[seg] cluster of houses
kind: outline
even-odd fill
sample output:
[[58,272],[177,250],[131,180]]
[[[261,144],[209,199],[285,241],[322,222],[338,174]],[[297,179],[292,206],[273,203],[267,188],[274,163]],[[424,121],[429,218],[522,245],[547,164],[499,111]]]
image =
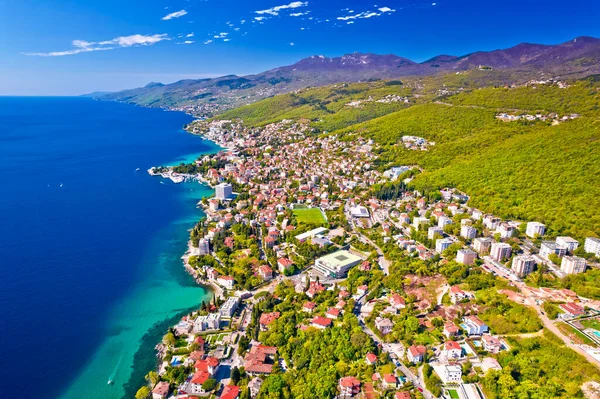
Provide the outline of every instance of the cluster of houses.
[[572,114],[561,116],[555,113],[545,114],[534,114],[536,115],[527,114],[513,115],[505,113],[501,113],[497,115],[496,114],[496,118],[502,121],[506,122],[519,121],[517,120],[536,121],[536,120],[543,121],[550,121],[554,124],[578,118],[580,114]]

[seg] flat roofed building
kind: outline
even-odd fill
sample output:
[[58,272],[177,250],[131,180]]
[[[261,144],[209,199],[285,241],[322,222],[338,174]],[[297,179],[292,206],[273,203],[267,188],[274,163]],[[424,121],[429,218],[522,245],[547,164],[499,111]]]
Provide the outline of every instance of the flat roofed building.
[[475,238],[473,242],[473,247],[477,252],[482,253],[486,253],[490,251],[492,243],[494,243],[493,239],[489,237],[478,237],[480,238]]
[[334,278],[340,278],[345,277],[349,269],[357,265],[364,260],[358,256],[353,254],[346,250],[341,250],[317,259],[315,263],[315,268],[325,275]]
[[312,238],[316,236],[324,233],[327,232],[327,229],[323,227],[319,227],[319,228],[314,229],[296,236],[295,237],[299,242],[303,242],[310,238]]
[[507,259],[511,256],[512,248],[510,244],[504,243],[500,243],[496,242],[491,245],[490,255],[494,260],[498,261],[502,261]]
[[585,258],[574,256],[566,256],[562,258],[560,268],[564,273],[569,274],[576,274],[585,272],[587,264]]
[[546,227],[544,224],[537,222],[528,222],[527,225],[526,231],[526,235],[532,238],[539,237],[543,236],[545,233]]
[[579,245],[579,242],[571,237],[565,236],[560,236],[556,238],[556,244],[567,249],[567,252],[571,253],[577,249]]
[[359,206],[352,207],[350,210],[351,216],[357,218],[369,218],[370,216],[368,209],[366,207],[358,205]]
[[443,238],[445,239],[437,239],[435,243],[435,251],[439,253],[441,253],[445,250],[452,245],[453,241],[447,238]]
[[526,276],[531,273],[532,273],[535,267],[535,261],[533,257],[529,255],[521,255],[514,257],[511,268],[515,273],[521,277]]
[[591,237],[587,237],[584,244],[584,249],[586,253],[592,253],[599,257],[600,257],[600,240],[599,238]]
[[220,183],[222,184],[218,184],[215,188],[215,197],[222,200],[229,199],[233,198],[233,189],[231,184],[227,183]]
[[472,265],[477,257],[477,253],[475,251],[468,249],[461,249],[457,251],[457,255],[456,260],[457,262],[466,265]]

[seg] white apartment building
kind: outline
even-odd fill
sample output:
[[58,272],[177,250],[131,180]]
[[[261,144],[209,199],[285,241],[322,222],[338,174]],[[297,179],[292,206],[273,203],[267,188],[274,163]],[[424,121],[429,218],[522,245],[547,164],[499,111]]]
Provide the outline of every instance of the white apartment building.
[[527,222],[526,234],[528,237],[535,238],[536,236],[540,237],[544,235],[546,230],[546,226],[544,224],[537,222]]
[[451,245],[452,245],[453,241],[447,238],[442,238],[444,239],[437,239],[435,243],[435,248],[436,252],[441,253],[445,250]]
[[460,236],[463,237],[467,239],[472,239],[476,237],[477,233],[477,229],[469,225],[462,225],[461,228],[460,232]]
[[475,251],[468,249],[461,249],[457,251],[457,255],[456,260],[457,262],[465,265],[469,265],[473,264],[473,263],[477,257],[477,253]]
[[556,244],[562,247],[566,248],[567,252],[571,253],[577,249],[579,245],[578,241],[570,237],[566,236],[561,236],[556,238]]
[[485,253],[489,252],[494,241],[492,238],[488,237],[478,237],[480,238],[475,238],[473,242],[473,248],[479,253]]
[[428,228],[428,239],[432,240],[435,238],[436,234],[440,236],[443,236],[443,232],[444,233],[442,228],[437,226],[433,226]]
[[584,249],[586,253],[592,253],[599,257],[600,257],[600,240],[599,238],[591,237],[587,237],[584,244]]
[[227,183],[221,183],[215,187],[215,197],[218,199],[222,200],[231,199],[233,196],[233,189],[231,184]]
[[533,257],[529,255],[518,255],[513,259],[511,268],[515,273],[521,277],[525,276],[533,272],[535,265],[535,261]]
[[505,243],[494,242],[491,246],[490,252],[490,256],[497,261],[502,261],[507,259],[511,256],[512,248],[509,244]]
[[560,268],[564,273],[569,274],[576,274],[585,272],[587,264],[586,259],[581,257],[573,256],[563,256],[561,263]]

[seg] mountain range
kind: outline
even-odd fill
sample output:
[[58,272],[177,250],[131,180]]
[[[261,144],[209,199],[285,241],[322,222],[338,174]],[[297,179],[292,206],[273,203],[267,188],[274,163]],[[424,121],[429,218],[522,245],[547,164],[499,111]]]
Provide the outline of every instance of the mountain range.
[[[439,55],[420,63],[393,54],[383,55],[368,53],[354,53],[332,58],[318,55],[305,58],[294,64],[273,69],[258,74],[245,76],[229,75],[211,79],[183,80],[168,84],[154,82],[140,88],[110,93],[101,93],[93,96],[100,99],[121,101],[146,106],[161,107],[185,110],[200,116],[213,114],[226,109],[254,102],[263,98],[312,86],[320,86],[334,83],[403,78],[411,76],[425,76],[462,71],[478,68],[488,70],[515,70],[514,79],[526,79],[543,74],[562,77],[578,77],[600,73],[600,39],[591,37],[579,37],[557,45],[522,43],[510,48],[491,51],[481,51],[461,56]],[[517,83],[512,80],[505,83]]]

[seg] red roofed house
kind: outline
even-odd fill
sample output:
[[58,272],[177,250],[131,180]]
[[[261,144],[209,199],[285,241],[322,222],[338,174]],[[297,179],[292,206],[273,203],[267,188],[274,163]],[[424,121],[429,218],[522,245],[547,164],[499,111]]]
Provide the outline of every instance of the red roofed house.
[[366,363],[370,365],[375,365],[377,362],[377,356],[374,354],[370,352],[366,354]]
[[306,302],[303,306],[302,310],[309,313],[313,313],[311,312],[315,309],[316,305],[314,302]]
[[234,278],[230,276],[221,276],[217,278],[217,283],[222,286],[228,289],[233,289],[234,285]]
[[357,294],[362,295],[366,294],[366,293],[368,290],[368,286],[366,285],[362,285],[357,288]]
[[389,302],[393,307],[397,309],[401,309],[405,308],[406,304],[405,300],[399,294],[395,293],[390,296],[389,301]]
[[164,381],[159,381],[156,385],[152,391],[152,399],[166,399],[167,396],[169,392],[169,387],[170,389],[169,383]]
[[283,272],[288,269],[293,265],[293,262],[288,258],[279,258],[277,261],[279,268],[280,272],[284,273]]
[[218,359],[214,357],[207,357],[207,358],[203,360],[199,360],[195,363],[194,368],[199,371],[205,371],[209,373],[210,375],[214,375],[219,367],[219,363],[220,363]]
[[328,318],[320,316],[316,316],[316,317],[312,319],[311,324],[315,327],[320,329],[324,329],[332,325],[332,320]]
[[262,313],[259,321],[260,329],[264,331],[266,331],[268,326],[274,322],[274,321],[280,317],[280,312],[273,312],[269,313]]
[[244,359],[246,372],[251,375],[256,375],[271,374],[272,370],[274,357],[277,351],[277,348],[263,345],[254,345]]
[[395,399],[412,399],[412,398],[409,391],[403,391],[401,392],[396,392],[395,395]]
[[421,345],[417,346],[413,345],[408,348],[407,355],[407,357],[410,362],[415,364],[418,363],[422,362],[424,360],[424,356],[427,350],[426,350],[425,346]]
[[330,308],[326,313],[326,317],[332,319],[337,319],[341,313],[341,312],[339,309],[335,308]]
[[493,354],[495,354],[501,351],[502,349],[502,344],[499,340],[492,336],[487,334],[482,336],[483,348],[487,351]]
[[211,377],[211,374],[205,371],[197,371],[193,376],[186,390],[186,393],[191,394],[201,394],[205,393],[204,389],[202,388],[202,384]]
[[357,395],[360,391],[360,387],[361,383],[356,377],[344,377],[339,380],[339,384],[340,390],[342,395],[351,396]]
[[572,302],[568,302],[570,303],[560,304],[559,307],[564,313],[559,316],[562,318],[571,318],[584,315],[586,310],[582,307]]
[[443,331],[444,335],[448,338],[454,337],[454,336],[458,335],[459,330],[460,330],[458,326],[457,326],[453,323],[449,322],[444,325],[444,329]]
[[395,375],[391,374],[385,374],[383,377],[383,387],[386,389],[396,389],[398,386],[398,381]]
[[447,341],[444,345],[444,353],[447,359],[457,359],[461,357],[462,353],[462,349],[459,344],[455,341],[451,340],[452,341]]
[[221,394],[220,399],[236,399],[239,397],[240,389],[238,386],[228,385],[226,386],[225,386]]
[[261,265],[259,268],[259,274],[262,279],[266,281],[271,280],[273,277],[273,271],[269,266],[265,265]]

